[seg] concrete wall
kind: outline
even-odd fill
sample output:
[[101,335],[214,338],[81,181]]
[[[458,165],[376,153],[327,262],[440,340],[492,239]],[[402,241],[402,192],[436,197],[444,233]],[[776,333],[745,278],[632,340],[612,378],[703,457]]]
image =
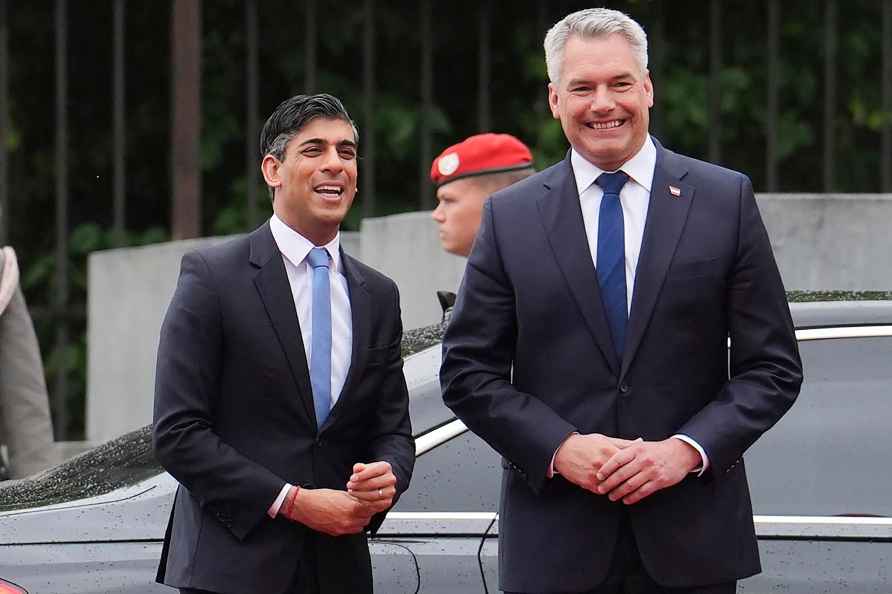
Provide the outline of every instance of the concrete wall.
[[[101,442],[151,421],[155,358],[161,321],[175,286],[182,254],[195,247],[220,241],[212,238],[93,253],[89,259],[88,332],[87,440]],[[892,195],[792,195],[759,195],[758,200],[787,289],[892,289]],[[413,328],[439,321],[441,314],[435,295],[436,289],[457,290],[466,261],[440,251],[435,226],[428,213],[421,212],[364,220],[360,233],[342,234],[344,249],[395,279],[400,288],[404,328]]]
[[390,276],[399,286],[404,328],[409,329],[431,324],[440,320],[442,316],[442,310],[436,297],[436,290],[456,291],[463,275],[466,259],[443,252],[440,246],[435,224],[430,216],[430,212],[414,212],[364,220],[360,232],[360,257],[364,262]]
[[790,290],[813,290],[830,289],[853,290],[892,290],[892,194],[838,194],[832,195],[788,194],[758,195],[758,202],[786,288]]

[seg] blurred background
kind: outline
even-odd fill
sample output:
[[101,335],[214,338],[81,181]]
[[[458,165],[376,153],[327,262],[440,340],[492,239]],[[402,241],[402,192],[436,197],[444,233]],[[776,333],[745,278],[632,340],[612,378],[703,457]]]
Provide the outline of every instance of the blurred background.
[[[258,170],[257,138],[264,119],[281,100],[298,93],[327,91],[341,97],[360,130],[360,194],[344,227],[356,231],[362,218],[433,208],[435,198],[427,177],[431,160],[446,146],[479,131],[511,132],[532,146],[539,170],[563,157],[568,145],[548,110],[542,38],[554,21],[590,3],[546,0],[416,1],[346,0],[336,3],[313,0],[0,0],[0,245],[12,245],[18,253],[24,291],[35,322],[45,362],[57,440],[83,440],[87,353],[87,255],[100,249],[249,231],[271,214],[270,202]],[[605,4],[628,13],[646,27],[650,44],[650,68],[656,94],[652,130],[665,146],[748,173],[758,193],[892,193],[892,0],[630,0]]]

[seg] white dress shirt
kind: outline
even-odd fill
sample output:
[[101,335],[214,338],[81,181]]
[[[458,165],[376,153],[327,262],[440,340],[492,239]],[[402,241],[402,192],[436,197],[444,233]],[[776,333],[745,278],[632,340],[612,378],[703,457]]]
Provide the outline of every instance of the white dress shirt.
[[[269,221],[272,235],[282,255],[298,318],[307,362],[311,362],[312,338],[312,309],[313,303],[312,270],[306,259],[311,249],[317,246],[284,223],[277,215],[273,214]],[[343,388],[352,358],[352,320],[347,281],[342,271],[338,234],[324,246],[330,257],[331,323],[331,407],[335,404]],[[271,517],[275,517],[291,485],[286,484],[268,512]]]
[[[623,214],[625,249],[625,268],[627,304],[627,314],[631,311],[634,282],[643,236],[656,160],[656,149],[649,135],[642,148],[620,168],[629,175],[629,179],[620,191],[620,200]],[[588,161],[572,148],[571,160],[592,260],[596,267],[599,217],[603,191],[595,182],[604,171]]]
[[[630,177],[619,193],[623,216],[624,228],[627,313],[631,312],[636,273],[640,254],[656,162],[656,148],[649,134],[643,145],[635,155],[619,168]],[[595,182],[604,171],[581,156],[575,149],[571,149],[570,159],[575,179],[592,261],[596,268],[599,215],[603,191]],[[702,466],[694,470],[701,475],[708,469],[709,461],[704,449],[694,440],[687,435],[677,434],[673,436],[696,448],[701,457]]]

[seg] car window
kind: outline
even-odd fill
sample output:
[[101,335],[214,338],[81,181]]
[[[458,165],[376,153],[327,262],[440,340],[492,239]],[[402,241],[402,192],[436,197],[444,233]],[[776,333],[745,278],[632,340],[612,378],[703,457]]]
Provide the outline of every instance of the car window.
[[469,431],[462,434],[418,457],[409,489],[404,493],[394,510],[405,512],[473,512],[496,511],[498,505],[502,470],[500,456],[481,439]]
[[752,447],[745,457],[755,513],[767,515],[869,515],[892,516],[892,474],[886,470],[892,443],[892,337],[876,337],[801,341],[800,346],[805,378],[799,398],[790,411]]
[[57,466],[29,478],[3,483],[0,487],[0,511],[56,504],[104,494],[121,487],[133,485],[163,471],[154,459],[151,448],[151,426],[146,426],[97,447]]

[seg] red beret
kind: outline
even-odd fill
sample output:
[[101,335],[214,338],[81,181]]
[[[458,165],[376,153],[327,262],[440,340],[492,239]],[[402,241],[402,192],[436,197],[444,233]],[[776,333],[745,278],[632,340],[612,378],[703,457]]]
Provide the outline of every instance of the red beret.
[[515,137],[507,134],[486,133],[472,136],[461,142],[445,149],[432,163],[430,175],[431,179],[438,187],[460,178],[530,168],[532,167],[532,155],[528,147]]

